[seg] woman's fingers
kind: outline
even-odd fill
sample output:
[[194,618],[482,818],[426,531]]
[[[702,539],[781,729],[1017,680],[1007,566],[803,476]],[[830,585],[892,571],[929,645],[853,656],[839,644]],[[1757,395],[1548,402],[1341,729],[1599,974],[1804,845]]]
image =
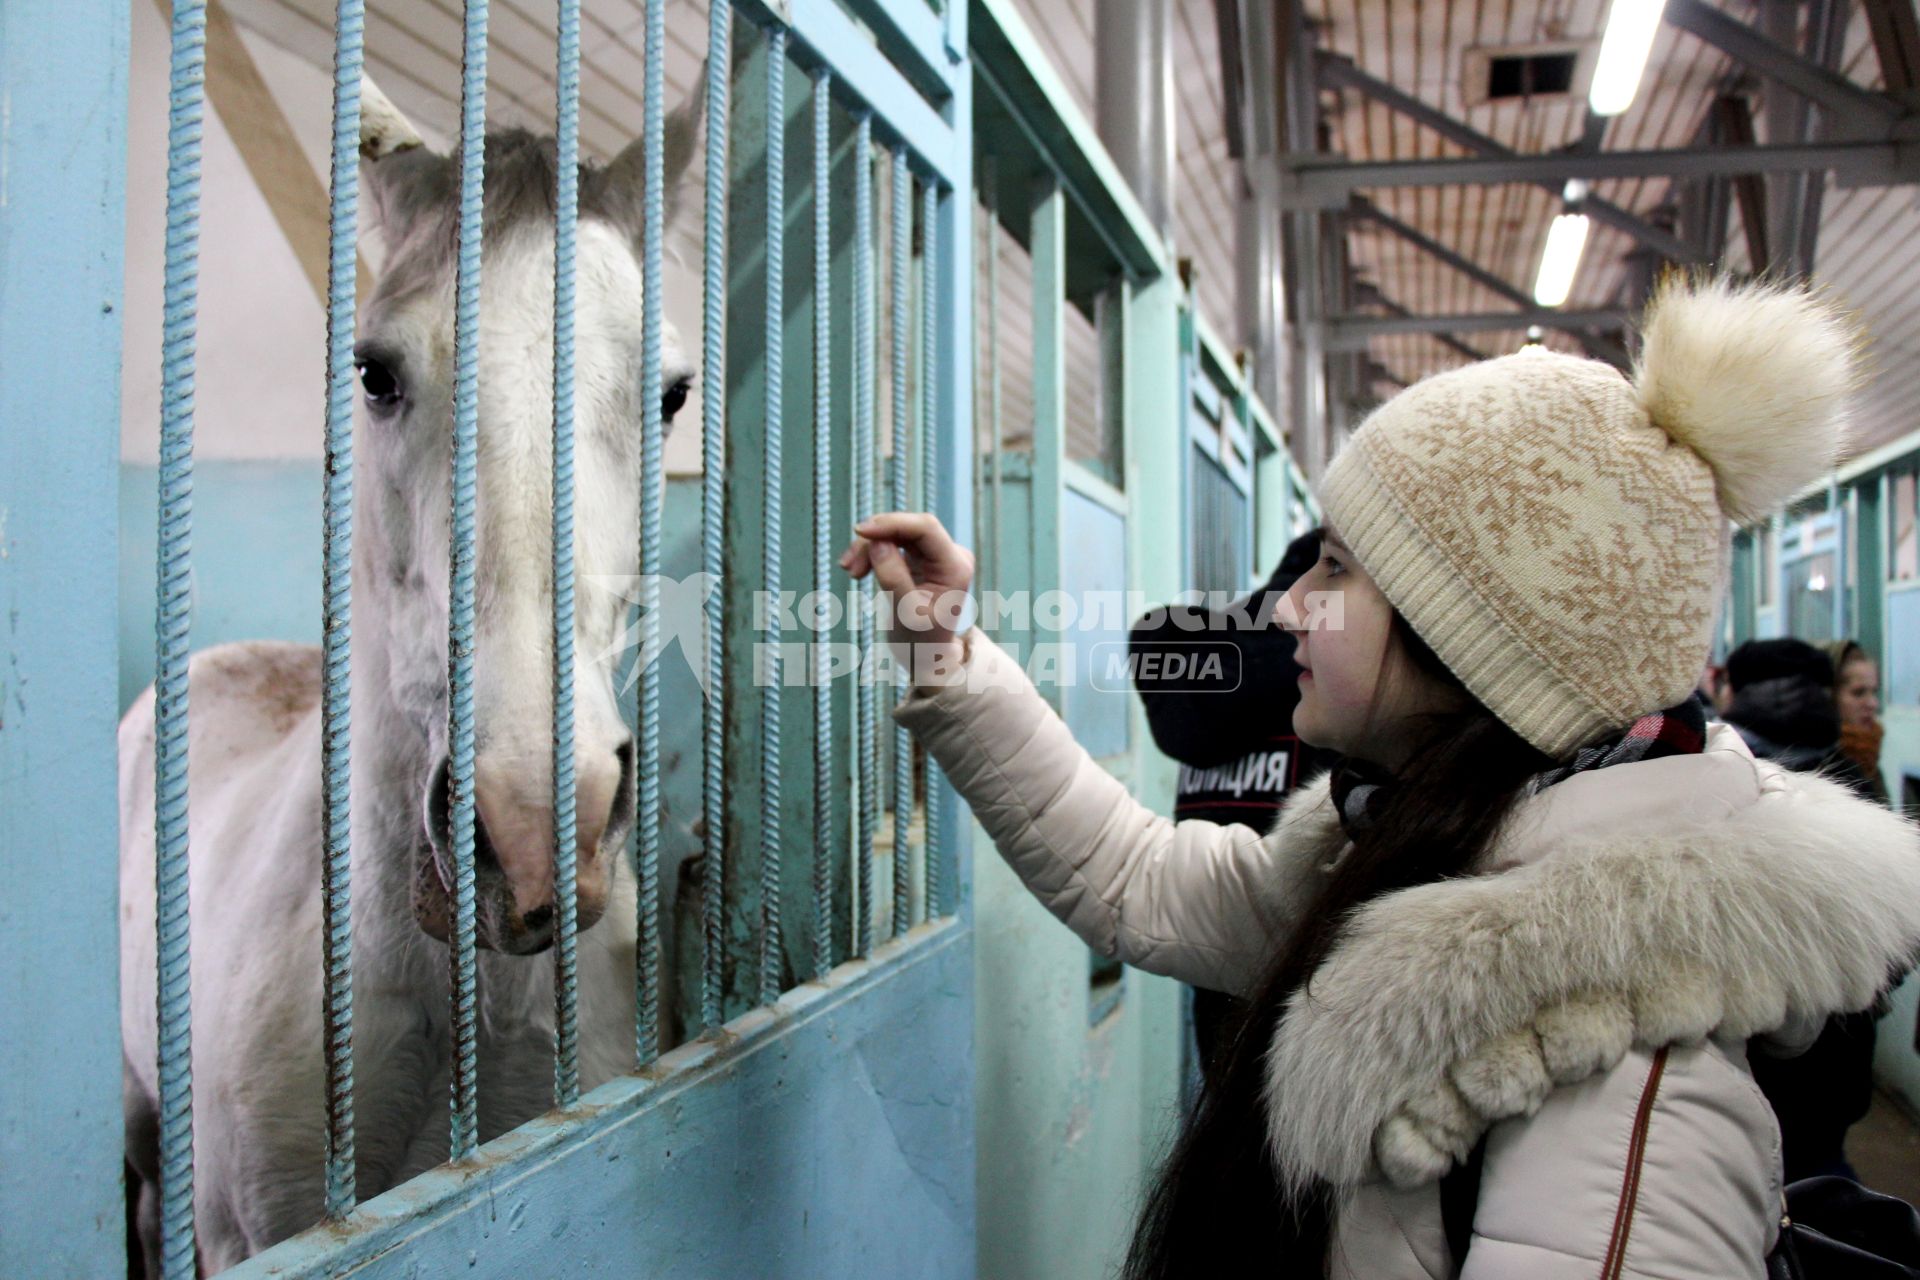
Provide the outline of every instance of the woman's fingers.
[[870,544],[863,538],[856,537],[839,559],[839,565],[855,579],[864,577],[871,567]]
[[896,544],[917,559],[928,579],[946,585],[964,586],[971,579],[972,563],[971,555],[958,545],[934,514],[921,512],[889,512],[872,516],[856,525],[855,532],[870,542],[881,541]]
[[867,548],[869,560],[879,589],[892,595],[898,600],[913,592],[917,586],[914,574],[901,553],[890,543],[880,542],[872,544]]

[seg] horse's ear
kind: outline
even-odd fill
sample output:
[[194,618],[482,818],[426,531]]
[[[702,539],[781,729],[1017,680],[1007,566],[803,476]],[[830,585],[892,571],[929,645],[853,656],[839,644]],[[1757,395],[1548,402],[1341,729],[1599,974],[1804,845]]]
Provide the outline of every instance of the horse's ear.
[[361,77],[361,126],[360,145],[362,186],[368,198],[374,222],[390,246],[402,240],[418,211],[449,199],[454,168],[447,158],[432,152],[414,126],[369,77]]
[[[704,66],[687,100],[663,120],[663,168],[664,226],[673,227],[683,204],[681,197],[688,184],[694,156],[702,150],[708,72]],[[644,228],[645,164],[644,139],[636,139],[605,169],[593,176],[589,189],[583,193],[583,207],[588,203],[627,231],[638,244]]]

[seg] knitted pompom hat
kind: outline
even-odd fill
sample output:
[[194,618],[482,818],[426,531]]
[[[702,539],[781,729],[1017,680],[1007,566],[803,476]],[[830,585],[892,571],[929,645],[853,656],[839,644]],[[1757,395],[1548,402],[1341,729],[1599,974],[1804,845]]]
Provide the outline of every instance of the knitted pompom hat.
[[1320,490],[1326,520],[1405,619],[1482,703],[1536,747],[1557,758],[1688,696],[1703,669],[1727,576],[1730,522],[1761,518],[1833,466],[1842,448],[1844,401],[1855,379],[1855,331],[1834,308],[1798,287],[1673,276],[1659,289],[1644,318],[1642,352],[1631,380],[1609,365],[1534,348],[1428,378],[1393,397],[1363,423],[1328,469]]

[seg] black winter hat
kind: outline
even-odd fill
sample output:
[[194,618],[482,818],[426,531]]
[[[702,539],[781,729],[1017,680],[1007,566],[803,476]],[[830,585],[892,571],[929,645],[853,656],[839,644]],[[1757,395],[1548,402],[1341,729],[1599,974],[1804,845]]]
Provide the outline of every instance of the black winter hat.
[[1748,686],[1775,679],[1790,677],[1806,680],[1830,689],[1835,681],[1832,663],[1825,653],[1808,643],[1794,638],[1748,640],[1728,655],[1726,670],[1731,689],[1736,693]]

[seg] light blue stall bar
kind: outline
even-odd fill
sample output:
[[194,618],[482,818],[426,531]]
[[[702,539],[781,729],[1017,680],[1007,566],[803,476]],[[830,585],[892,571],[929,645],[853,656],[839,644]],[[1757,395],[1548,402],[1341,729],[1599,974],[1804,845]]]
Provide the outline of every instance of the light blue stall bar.
[[[854,339],[853,364],[854,504],[858,520],[874,515],[875,432],[874,427],[876,355],[875,349],[872,158],[872,115],[864,110],[857,115],[855,132]],[[871,951],[873,910],[873,846],[878,806],[876,700],[871,674],[874,586],[872,574],[861,579],[857,592],[854,639],[857,658],[855,802],[857,808],[856,857],[857,901],[854,934],[854,954],[865,958]]]
[[813,553],[813,588],[818,611],[813,624],[814,798],[815,821],[812,870],[814,925],[813,969],[815,978],[824,978],[832,967],[832,874],[835,840],[832,760],[831,631],[823,625],[833,584],[829,568],[835,531],[832,527],[832,384],[831,196],[831,74],[818,68],[812,78],[812,169],[814,292]]
[[477,1147],[477,1062],[476,1043],[474,709],[475,511],[476,506],[479,314],[481,291],[485,91],[488,7],[486,0],[468,0],[464,11],[460,157],[460,191],[456,287],[454,421],[450,558],[448,805],[454,866],[454,937],[450,952],[452,1003],[451,1159],[467,1159]]
[[201,0],[182,0],[173,11],[169,108],[159,479],[155,709],[158,1080],[160,1118],[161,1262],[163,1280],[194,1280],[195,1268],[188,817],[188,664],[191,612],[191,533],[201,137],[204,108],[205,6]]
[[[765,385],[765,460],[763,523],[764,588],[768,602],[780,600],[782,551],[782,466],[784,343],[785,122],[786,30],[777,25],[770,29],[767,59],[767,197]],[[766,659],[758,674],[762,680],[761,805],[761,933],[759,1000],[771,1005],[780,995],[782,922],[781,913],[782,776],[780,771],[782,671],[780,609],[768,607],[765,635]]]
[[[897,511],[910,506],[908,487],[908,359],[912,322],[910,288],[912,214],[911,193],[913,182],[904,147],[891,150],[890,270],[891,444],[888,506]],[[903,936],[910,924],[911,864],[910,834],[913,805],[912,742],[905,726],[896,724],[893,731],[893,820],[891,937]],[[910,674],[894,683],[896,701],[910,685]]]
[[558,0],[556,71],[556,161],[552,459],[551,484],[553,697],[552,716],[552,824],[555,864],[555,1104],[563,1108],[573,1105],[579,1098],[577,834],[574,689],[575,627],[574,507],[575,503],[575,326],[580,84],[580,0]]
[[323,474],[322,787],[324,1040],[327,1080],[326,1215],[338,1219],[352,1209],[356,1198],[353,1035],[351,868],[351,712],[352,568],[354,480],[353,422],[360,102],[364,25],[364,0],[340,0],[336,7],[329,252],[326,419]]
[[[920,345],[920,409],[918,429],[919,508],[934,512],[938,504],[938,464],[939,450],[937,380],[938,273],[937,264],[939,190],[930,177],[922,187],[922,235]],[[925,828],[923,855],[924,918],[933,919],[942,914],[944,862],[942,855],[943,780],[938,766],[929,753],[925,758]]]
[[724,671],[723,667],[725,402],[725,282],[731,0],[711,0],[709,11],[703,284],[702,439],[702,558],[708,593],[704,599],[706,698],[703,710],[704,936],[702,971],[702,1021],[706,1031],[717,1031],[723,1022],[724,914]]
[[638,939],[636,965],[636,1061],[644,1067],[660,1053],[659,979],[661,950],[658,910],[658,875],[661,829],[659,725],[660,684],[657,657],[660,642],[659,611],[663,487],[662,287],[665,0],[648,0],[645,15],[643,131],[644,198],[643,217],[642,443],[638,685],[637,838]]

